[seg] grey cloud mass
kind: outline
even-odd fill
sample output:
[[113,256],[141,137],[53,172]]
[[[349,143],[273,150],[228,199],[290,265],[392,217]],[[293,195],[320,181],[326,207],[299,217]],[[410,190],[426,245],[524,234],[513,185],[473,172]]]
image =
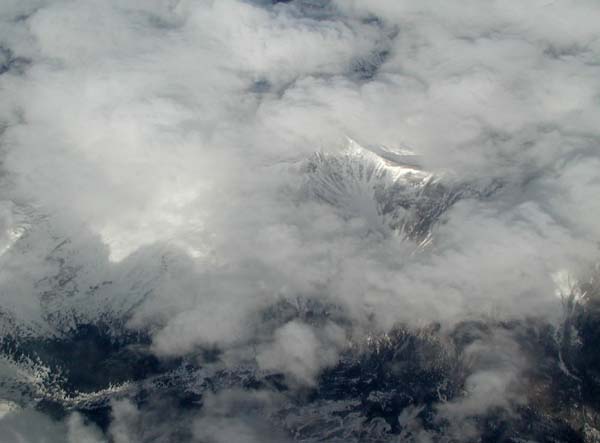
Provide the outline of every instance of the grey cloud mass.
[[595,0],[468,1],[408,0],[105,0],[3,0],[0,9],[0,441],[139,442],[371,442],[546,441],[540,435],[554,435],[557,441],[592,441],[600,435],[600,358],[593,349],[600,336],[598,268],[600,229],[600,4]]

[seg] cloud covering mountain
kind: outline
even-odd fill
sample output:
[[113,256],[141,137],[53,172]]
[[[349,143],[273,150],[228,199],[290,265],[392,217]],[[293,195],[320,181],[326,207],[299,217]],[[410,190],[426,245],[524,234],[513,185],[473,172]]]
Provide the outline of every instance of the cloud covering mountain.
[[564,435],[560,441],[595,440],[598,359],[592,351],[597,323],[600,193],[600,5],[595,1],[528,1],[296,0],[285,2],[229,0],[25,0],[5,0],[0,7],[0,326],[3,334],[0,395],[8,410],[0,421],[2,441],[39,441],[39,429],[50,441],[129,442],[164,441],[238,442],[335,441],[517,441],[486,434],[490,420],[537,422],[522,411],[539,409],[553,419],[538,426],[536,435]]

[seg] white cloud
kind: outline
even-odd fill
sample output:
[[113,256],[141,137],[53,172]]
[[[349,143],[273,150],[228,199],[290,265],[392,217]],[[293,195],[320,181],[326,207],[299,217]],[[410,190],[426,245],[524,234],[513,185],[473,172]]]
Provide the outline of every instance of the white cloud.
[[[552,275],[565,268],[576,274],[598,259],[599,203],[598,99],[600,95],[598,3],[594,1],[470,1],[459,7],[446,2],[386,0],[278,3],[247,1],[5,1],[0,8],[0,73],[1,170],[0,305],[20,322],[42,330],[46,311],[88,319],[100,312],[132,313],[128,327],[150,329],[156,354],[177,356],[213,344],[235,351],[258,345],[257,361],[264,369],[281,370],[309,385],[324,367],[333,364],[341,345],[318,326],[292,321],[271,330],[260,322],[263,311],[278,302],[309,298],[340,306],[352,328],[385,331],[397,323],[452,322],[493,311],[510,318],[535,315],[550,319],[561,318]],[[350,210],[306,196],[308,159],[316,150],[339,156],[348,135],[366,145],[410,148],[418,154],[418,161],[447,187],[465,184],[471,189],[496,181],[503,185],[491,196],[463,200],[449,208],[435,226],[427,249],[395,233],[380,215],[369,186],[346,183]]]
[[294,380],[304,384],[311,385],[315,383],[315,378],[324,367],[335,365],[338,355],[337,349],[341,348],[345,343],[344,330],[333,324],[329,324],[320,331],[314,331],[310,326],[294,321],[286,324],[276,331],[274,335],[274,342],[265,346],[257,355],[257,361],[261,369],[279,371],[291,375]]

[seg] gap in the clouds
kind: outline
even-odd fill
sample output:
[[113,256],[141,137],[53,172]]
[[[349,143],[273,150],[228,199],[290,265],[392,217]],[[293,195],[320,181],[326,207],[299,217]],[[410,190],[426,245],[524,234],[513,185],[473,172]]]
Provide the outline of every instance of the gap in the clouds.
[[572,365],[581,378],[584,386],[582,392],[584,402],[592,405],[596,408],[600,408],[600,349],[598,345],[600,341],[600,281],[596,279],[581,286],[583,291],[587,296],[587,302],[584,308],[578,305],[574,318],[574,339],[579,341],[578,346],[567,349],[566,354]]
[[317,153],[303,163],[302,170],[307,176],[303,191],[307,196],[336,207],[344,217],[360,217],[376,230],[390,230],[420,245],[424,245],[432,238],[434,228],[457,202],[470,199],[483,201],[491,199],[503,188],[504,183],[494,178],[489,180],[474,182],[458,177],[431,174],[412,163],[416,159],[388,152],[386,147],[364,147],[351,140],[347,150],[341,155]]
[[263,79],[259,79],[254,82],[251,88],[251,92],[260,94],[265,93],[270,91],[272,86],[270,82],[266,79],[262,78]]
[[66,380],[65,386],[69,391],[90,392],[105,388],[112,383],[120,383],[131,380],[138,380],[146,377],[161,370],[161,362],[146,349],[149,344],[147,337],[120,337],[116,339],[109,334],[107,328],[91,325],[79,325],[67,336],[45,342],[32,343],[27,347],[44,361],[51,362],[64,368]]
[[[366,415],[367,422],[385,421],[389,433],[398,434],[406,431],[405,425],[397,419],[405,411],[414,410],[410,425],[417,421],[421,429],[440,436],[452,429],[452,416],[440,415],[440,408],[453,404],[456,409],[462,408],[461,399],[469,396],[468,379],[474,374],[497,370],[499,361],[493,350],[488,349],[474,359],[473,350],[479,348],[480,344],[493,342],[495,336],[509,335],[528,358],[529,366],[522,375],[532,391],[527,393],[532,404],[522,403],[519,399],[513,404],[492,406],[488,409],[482,404],[479,410],[473,412],[471,418],[486,442],[511,441],[516,438],[538,438],[545,435],[561,435],[565,441],[579,442],[577,417],[572,422],[561,418],[572,403],[580,401],[579,386],[560,369],[558,348],[555,329],[542,321],[531,319],[525,321],[495,322],[472,320],[461,322],[445,334],[435,324],[419,330],[396,328],[387,334],[373,337],[365,349],[344,354],[337,365],[324,371],[315,390],[310,397],[311,401],[326,400],[351,404],[350,409],[343,409],[343,417],[357,410]],[[560,401],[550,409],[545,403],[551,398]],[[495,374],[488,382],[493,386]]]
[[13,50],[0,44],[0,75],[7,73],[12,73],[18,75],[22,75],[31,63],[29,59],[15,55]]
[[179,359],[171,360],[159,359],[149,351],[150,337],[143,333],[126,333],[116,335],[112,328],[99,324],[79,324],[59,337],[15,338],[4,337],[2,344],[2,355],[10,355],[17,361],[26,358],[39,363],[48,368],[53,372],[61,375],[61,387],[70,395],[97,391],[125,382],[141,380],[153,375],[167,371],[182,364]]
[[[549,324],[531,318],[521,321],[468,320],[446,330],[437,324],[416,328],[398,326],[387,333],[358,338],[341,354],[337,363],[320,374],[314,387],[300,387],[290,384],[286,376],[276,371],[257,371],[256,367],[241,364],[228,367],[221,366],[222,350],[216,347],[199,349],[181,358],[159,359],[148,354],[149,336],[142,334],[123,335],[115,339],[114,332],[105,327],[87,324],[80,325],[59,340],[22,340],[9,346],[6,341],[2,352],[37,357],[50,366],[64,369],[64,384],[73,392],[91,391],[130,379],[139,382],[136,389],[95,403],[70,405],[57,398],[48,397],[38,402],[37,409],[57,420],[63,419],[74,409],[106,432],[114,418],[110,400],[126,397],[141,413],[144,426],[157,426],[169,416],[177,423],[189,420],[190,414],[202,414],[206,394],[213,396],[225,395],[233,389],[250,396],[267,392],[286,399],[283,405],[267,418],[301,441],[317,441],[321,432],[344,435],[344,426],[356,426],[356,416],[365,421],[359,429],[370,429],[376,435],[399,435],[417,422],[423,431],[440,435],[452,428],[451,417],[440,415],[440,409],[448,405],[460,411],[463,401],[468,401],[467,381],[473,374],[490,372],[493,387],[495,373],[502,364],[514,364],[496,355],[493,347],[494,337],[510,337],[529,362],[522,375],[529,390],[529,403],[501,404],[476,412],[472,419],[486,442],[507,441],[516,438],[535,438],[546,435],[562,435],[564,441],[579,442],[576,431],[577,415],[569,422],[562,418],[572,403],[580,401],[580,386],[561,369],[556,330]],[[315,300],[280,303],[264,314],[267,329],[296,320],[315,325],[342,318],[344,314]],[[596,317],[581,315],[576,325],[583,333],[584,348],[589,348],[598,331]],[[596,367],[597,351],[587,349],[591,372]],[[183,425],[178,425],[176,430],[182,441],[190,441]],[[207,367],[214,366],[218,370],[206,372],[192,361],[202,361]],[[397,418],[411,411],[410,422],[404,423]],[[594,401],[590,395],[584,396],[584,402]],[[574,358],[568,365],[579,364]]]
[[422,407],[418,415],[427,428],[434,428],[433,420],[435,415],[434,406],[442,398],[451,399],[460,393],[464,380],[460,373],[461,367],[460,359],[437,336],[437,325],[420,331],[398,328],[383,336],[375,337],[366,349],[359,354],[349,353],[334,368],[326,370],[321,376],[318,390],[313,393],[312,399],[321,398],[337,401],[352,399],[359,400],[356,408],[366,416],[367,421],[382,419],[388,424],[391,433],[396,434],[400,432],[401,428],[398,417],[405,408],[416,405]]
[[367,81],[373,79],[376,75],[381,67],[390,56],[390,49],[382,49],[376,51],[368,57],[355,60],[352,64],[351,69],[351,73],[358,81]]
[[359,82],[367,82],[373,80],[393,54],[393,44],[399,33],[398,29],[394,27],[387,27],[379,17],[374,16],[370,16],[360,21],[364,24],[375,28],[380,35],[374,49],[366,56],[355,59],[351,62],[349,77]]

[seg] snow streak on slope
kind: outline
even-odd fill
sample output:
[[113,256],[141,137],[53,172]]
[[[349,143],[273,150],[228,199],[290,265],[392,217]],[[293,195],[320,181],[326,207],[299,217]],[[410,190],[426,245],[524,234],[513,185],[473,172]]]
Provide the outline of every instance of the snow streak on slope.
[[449,174],[435,174],[421,169],[418,164],[419,157],[407,150],[396,151],[383,147],[364,147],[353,140],[349,139],[347,148],[339,155],[318,153],[305,163],[305,170],[308,176],[306,187],[308,193],[327,203],[340,208],[347,217],[360,217],[376,230],[388,227],[400,234],[425,246],[431,239],[433,226],[454,203],[463,198],[483,198],[491,196],[501,185],[499,181],[482,185],[471,184]]

